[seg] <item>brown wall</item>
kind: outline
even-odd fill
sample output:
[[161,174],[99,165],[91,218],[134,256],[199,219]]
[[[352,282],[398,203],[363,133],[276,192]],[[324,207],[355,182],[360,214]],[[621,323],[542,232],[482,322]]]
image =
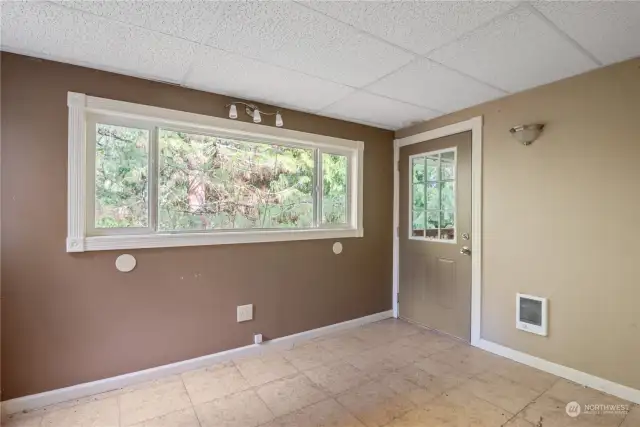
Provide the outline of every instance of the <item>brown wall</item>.
[[[483,295],[482,335],[485,339],[607,379],[640,389],[640,309],[640,130],[640,59],[635,59],[478,106],[397,132],[397,137],[404,137],[480,115],[484,116],[483,147]],[[516,291],[549,297],[549,337],[541,337],[515,329],[515,299]],[[507,130],[514,125],[537,122],[547,123],[542,136],[529,147],[520,146]]]
[[[84,68],[2,53],[2,165],[2,376],[3,400],[139,370],[250,344],[255,331],[271,339],[391,309],[392,215],[392,132],[292,111],[284,111],[285,126],[289,129],[364,141],[364,239],[343,239],[344,251],[339,257],[332,253],[332,240],[142,250],[130,251],[138,259],[138,267],[130,274],[119,273],[114,266],[117,251],[70,254],[65,251],[66,223],[67,91],[215,116],[226,117],[226,97]],[[255,321],[239,324],[235,322],[237,304],[255,304]]]

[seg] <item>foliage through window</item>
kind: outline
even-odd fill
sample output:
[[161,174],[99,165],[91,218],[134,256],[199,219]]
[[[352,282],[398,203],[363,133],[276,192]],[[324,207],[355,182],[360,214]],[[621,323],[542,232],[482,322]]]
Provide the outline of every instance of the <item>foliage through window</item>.
[[456,168],[456,154],[455,149],[410,157],[411,166],[411,237],[433,240],[455,240],[455,215],[456,207],[455,190]]
[[142,130],[135,127],[95,123],[95,207],[94,228],[97,234],[120,233],[124,229],[163,233],[258,229],[310,229],[328,227],[346,227],[350,226],[349,191],[349,155],[329,152],[319,148],[303,147],[257,142],[151,126]]

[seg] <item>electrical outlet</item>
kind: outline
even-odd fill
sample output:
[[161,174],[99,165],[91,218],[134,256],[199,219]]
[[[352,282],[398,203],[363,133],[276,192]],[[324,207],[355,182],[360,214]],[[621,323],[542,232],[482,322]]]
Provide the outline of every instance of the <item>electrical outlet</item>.
[[253,307],[252,303],[247,305],[239,306],[237,308],[237,322],[242,322],[249,321],[253,319]]
[[254,334],[254,344],[261,344],[263,342],[263,338],[262,334]]

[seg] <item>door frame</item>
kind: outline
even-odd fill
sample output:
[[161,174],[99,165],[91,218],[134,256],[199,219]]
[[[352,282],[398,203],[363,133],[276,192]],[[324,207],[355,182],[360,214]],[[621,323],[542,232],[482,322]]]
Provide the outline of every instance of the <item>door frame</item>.
[[399,290],[399,209],[400,183],[399,166],[400,148],[406,146],[452,135],[468,131],[472,131],[472,159],[471,163],[472,173],[472,210],[471,214],[472,232],[472,273],[471,296],[471,345],[478,346],[481,338],[482,268],[482,168],[482,137],[483,119],[481,115],[467,120],[399,139],[394,139],[394,168],[393,233],[393,293],[392,297],[394,318],[399,318],[398,298]]

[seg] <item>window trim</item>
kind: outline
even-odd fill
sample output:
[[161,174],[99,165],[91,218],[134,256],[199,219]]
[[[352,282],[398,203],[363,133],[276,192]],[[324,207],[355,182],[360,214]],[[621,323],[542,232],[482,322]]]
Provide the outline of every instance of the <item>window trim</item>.
[[[66,247],[68,252],[209,245],[363,237],[363,160],[364,142],[343,139],[186,112],[90,96],[80,93],[68,92],[68,215]],[[347,189],[349,222],[344,226],[335,225],[305,229],[259,229],[203,231],[198,232],[144,233],[144,229],[124,234],[120,232],[94,236],[94,225],[87,222],[94,219],[88,211],[93,205],[93,181],[88,175],[92,170],[93,160],[89,158],[95,148],[89,146],[87,135],[88,124],[95,123],[95,117],[107,116],[114,121],[134,123],[148,122],[151,130],[158,126],[258,142],[318,149],[319,164],[322,162],[322,153],[347,155],[349,159],[348,182]],[[155,155],[150,141],[150,168],[155,166]],[[321,168],[317,170],[318,180],[322,182]],[[318,220],[320,225],[322,210],[318,207]],[[149,229],[153,230],[153,224],[149,224]],[[149,191],[153,191],[151,181]]]

